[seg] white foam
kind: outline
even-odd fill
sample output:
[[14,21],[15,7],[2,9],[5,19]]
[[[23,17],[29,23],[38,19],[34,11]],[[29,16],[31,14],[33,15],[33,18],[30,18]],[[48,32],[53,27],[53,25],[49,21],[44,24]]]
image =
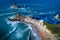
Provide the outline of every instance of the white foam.
[[30,24],[27,24],[28,27],[24,30],[20,32],[23,33],[30,29],[31,31],[32,29],[32,28]]
[[26,8],[21,8],[22,10],[26,10]]
[[[41,40],[41,39],[38,35],[36,29],[32,28],[31,24],[27,24],[29,30],[30,29],[31,30],[33,35],[36,39],[34,40]],[[29,35],[30,35],[30,34],[29,33]]]
[[37,39],[34,40],[41,40],[41,39],[38,34],[35,28],[34,30],[33,28],[32,32],[33,36]]
[[23,37],[23,34],[19,31],[17,31],[15,35],[16,35],[17,39],[19,39]]
[[12,9],[14,7],[12,6],[9,8]]
[[19,11],[24,12],[28,11],[27,10],[26,8],[19,8]]
[[9,17],[12,19],[15,17],[13,16]]
[[8,21],[7,20],[7,24],[11,26],[12,27],[17,27],[17,25],[18,21],[15,22],[14,20],[14,22]]
[[48,12],[40,12],[39,15],[41,15],[52,14],[52,15],[55,14],[55,11],[52,11]]
[[28,29],[32,30],[32,28],[31,24],[27,24],[28,28]]
[[12,14],[16,13],[17,11],[16,12],[6,13],[4,13],[0,14],[0,16]]

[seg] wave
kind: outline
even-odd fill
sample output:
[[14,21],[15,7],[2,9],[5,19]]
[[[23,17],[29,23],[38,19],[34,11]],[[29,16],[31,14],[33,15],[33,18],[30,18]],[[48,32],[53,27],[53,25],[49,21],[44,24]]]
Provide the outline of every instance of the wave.
[[9,31],[9,33],[2,38],[0,40],[2,40],[8,36],[18,28],[16,27],[14,28],[12,29],[14,30]]
[[[28,27],[24,32],[29,29],[32,31],[32,34],[35,38],[35,40],[41,40],[41,38],[39,37],[35,28],[33,28],[31,24],[28,24],[26,23]],[[29,38],[30,36],[31,31],[29,34]]]
[[9,32],[9,33],[0,39],[1,40],[2,40],[8,36],[12,33],[17,29],[17,23],[19,22],[11,22],[7,21],[8,26],[10,23],[10,25],[13,29],[10,31]]
[[35,30],[33,27],[32,34],[35,38],[35,40],[41,40],[41,38],[38,34],[36,30],[36,28]]
[[8,21],[6,20],[8,25],[10,25],[12,27],[17,27],[17,26],[19,22],[17,21],[11,22],[13,21]]
[[16,13],[17,12],[12,12],[10,13],[4,13],[0,14],[0,16],[12,14]]
[[[26,29],[21,31],[17,31],[16,34],[15,34],[18,39],[19,39],[23,36],[23,32],[24,34],[27,30],[31,29],[29,27],[27,28]],[[17,21],[13,22],[9,22],[8,20],[7,24],[8,24],[15,28],[15,26],[17,29],[18,26],[17,25],[19,24],[17,23],[21,23]],[[10,35],[12,33],[11,31]],[[29,40],[29,35],[28,38]],[[16,27],[16,26],[17,26],[17,27]]]

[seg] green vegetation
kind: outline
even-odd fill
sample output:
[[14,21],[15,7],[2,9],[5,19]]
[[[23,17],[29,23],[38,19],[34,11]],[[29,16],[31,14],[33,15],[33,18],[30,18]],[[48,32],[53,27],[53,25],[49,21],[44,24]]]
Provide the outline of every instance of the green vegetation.
[[51,33],[55,34],[60,37],[60,24],[50,24],[46,22],[43,23],[47,26],[48,31],[49,29]]

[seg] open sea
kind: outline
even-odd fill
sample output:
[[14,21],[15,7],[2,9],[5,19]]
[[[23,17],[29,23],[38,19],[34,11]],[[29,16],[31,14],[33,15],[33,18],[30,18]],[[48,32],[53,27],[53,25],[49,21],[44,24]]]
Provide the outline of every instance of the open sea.
[[[32,28],[31,24],[23,23],[25,22],[16,21],[12,22],[7,20],[7,18],[11,18],[17,14],[18,13],[19,13],[24,16],[32,16],[33,18],[34,19],[39,20],[43,20],[51,24],[56,24],[60,23],[60,19],[58,20],[57,20],[53,17],[58,14],[60,15],[60,0],[0,0],[0,40],[41,40],[41,39],[38,34],[36,30],[37,29]],[[10,7],[15,3],[19,6],[24,6],[22,5],[26,4],[29,6],[27,8],[23,8],[13,9]],[[32,33],[31,34],[31,32],[32,32]]]

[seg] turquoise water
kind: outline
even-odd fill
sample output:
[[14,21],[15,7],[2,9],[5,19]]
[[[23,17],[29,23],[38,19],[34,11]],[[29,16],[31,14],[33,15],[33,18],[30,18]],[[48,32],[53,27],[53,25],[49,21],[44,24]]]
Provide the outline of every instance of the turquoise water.
[[[4,13],[4,14],[0,14],[0,33],[1,35],[0,35],[0,40],[41,40],[41,38],[37,35],[37,31],[36,32],[34,28],[31,27],[31,25],[27,25],[26,23],[23,22],[15,21],[13,23],[12,21],[8,21],[7,18],[13,18],[14,15],[16,15],[17,13],[19,13],[19,11],[15,10],[12,12],[11,13]],[[26,12],[22,12],[22,11],[20,12],[22,16],[23,15],[23,16],[29,16],[30,14],[29,13],[28,14]],[[34,32],[32,32],[33,31],[32,29],[34,29]],[[24,13],[24,14],[21,13]],[[35,35],[32,35],[35,34]],[[19,9],[20,10],[20,9]],[[28,11],[27,11],[28,12]],[[32,33],[31,32],[32,32]]]

